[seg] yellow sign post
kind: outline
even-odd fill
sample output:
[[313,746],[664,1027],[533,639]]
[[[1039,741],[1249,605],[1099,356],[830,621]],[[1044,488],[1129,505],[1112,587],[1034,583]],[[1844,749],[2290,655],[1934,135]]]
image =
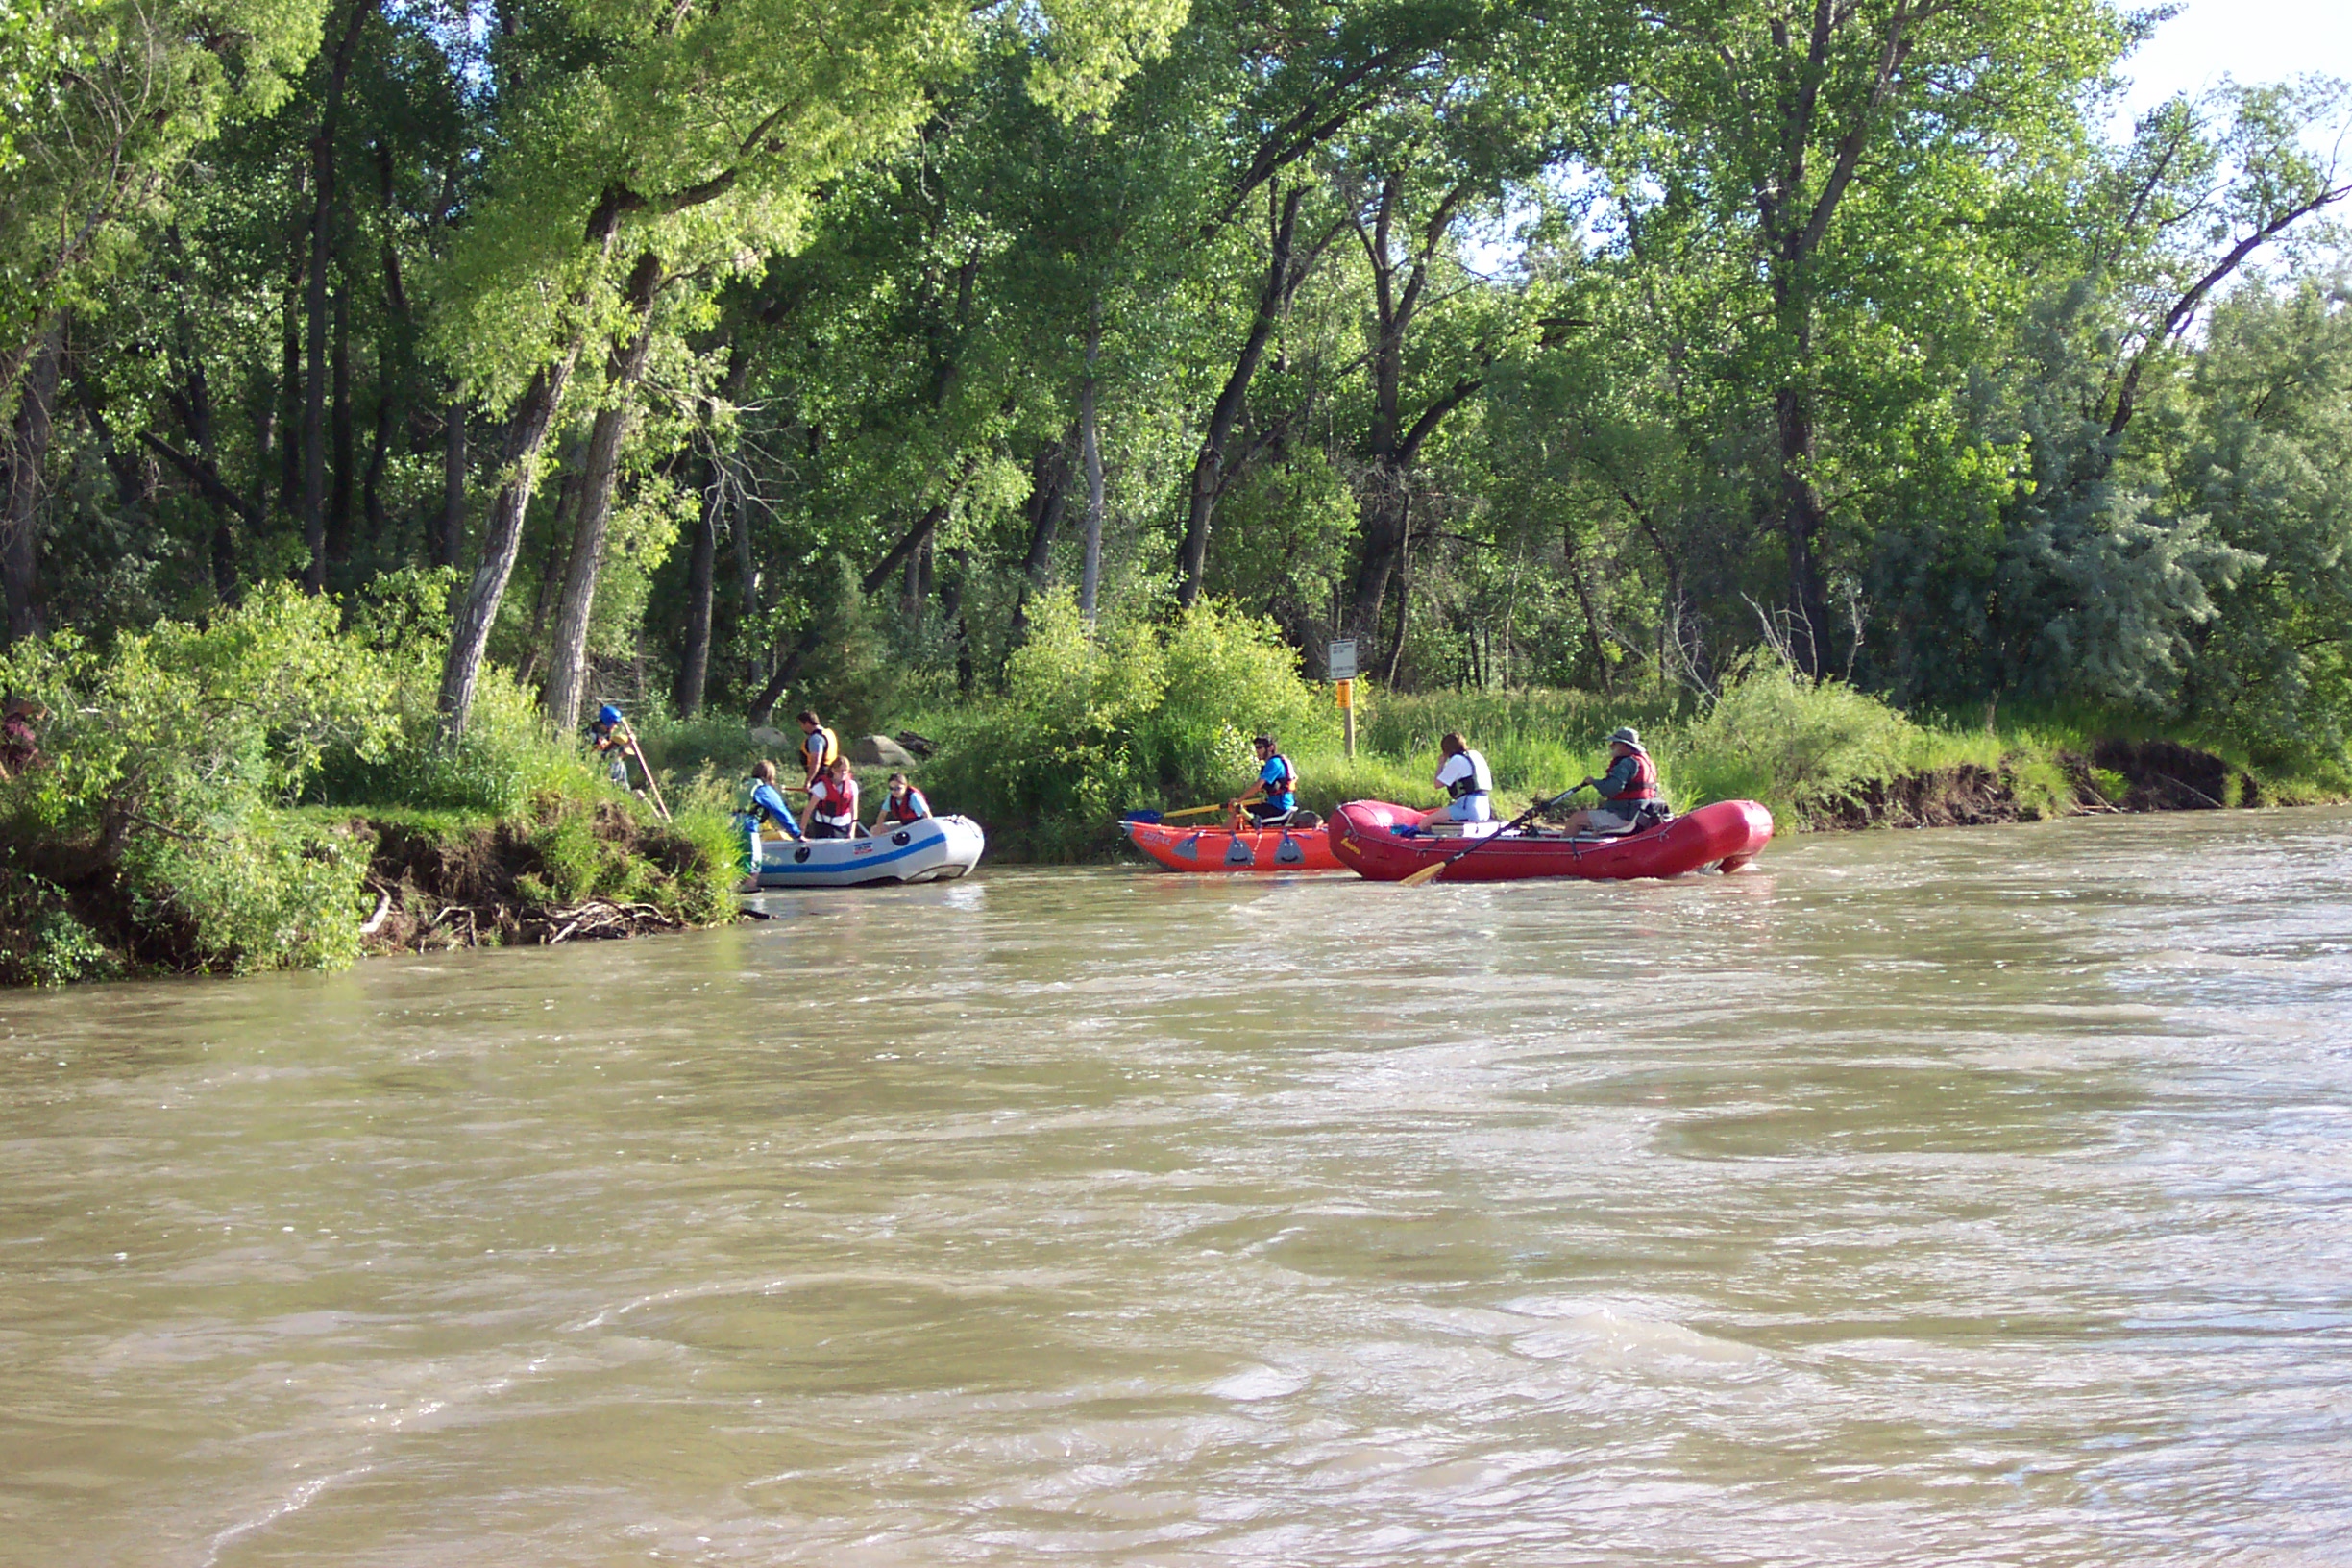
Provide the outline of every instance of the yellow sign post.
[[1344,751],[1347,758],[1353,760],[1356,747],[1356,717],[1352,679],[1341,679],[1335,682],[1336,704],[1343,714]]

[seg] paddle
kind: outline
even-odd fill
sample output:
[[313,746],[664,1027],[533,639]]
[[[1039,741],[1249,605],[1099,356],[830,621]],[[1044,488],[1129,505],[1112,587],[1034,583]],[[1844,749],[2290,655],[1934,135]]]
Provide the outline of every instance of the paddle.
[[1213,803],[1162,813],[1156,810],[1147,809],[1124,813],[1121,820],[1125,821],[1151,824],[1164,820],[1227,810],[1225,805]]
[[666,822],[674,820],[662,797],[657,781],[632,729],[625,719],[616,725],[629,749],[629,754],[634,755],[645,775],[656,810]]
[[1401,879],[1401,885],[1417,886],[1433,880],[1446,869],[1519,827],[1580,790],[1588,787],[1593,781],[1588,779],[1550,798],[1539,801],[1493,834],[1479,839],[1468,846],[1444,860],[1417,870]]

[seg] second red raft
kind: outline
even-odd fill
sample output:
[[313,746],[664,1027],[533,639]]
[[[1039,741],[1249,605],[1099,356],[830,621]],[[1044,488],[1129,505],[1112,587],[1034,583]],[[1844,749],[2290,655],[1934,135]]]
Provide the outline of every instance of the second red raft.
[[[1677,876],[1714,865],[1730,871],[1746,865],[1772,837],[1773,821],[1768,809],[1753,801],[1727,801],[1707,805],[1639,833],[1603,839],[1531,834],[1501,835],[1442,871],[1435,880],[1457,882],[1549,878],[1623,879]],[[1360,800],[1342,806],[1330,820],[1326,831],[1337,861],[1372,880],[1394,881],[1465,850],[1471,841],[1411,830],[1423,813],[1409,807]]]
[[1135,846],[1163,866],[1173,870],[1202,872],[1279,872],[1342,870],[1322,828],[1246,830],[1237,834],[1222,828],[1206,828],[1177,824],[1127,821],[1122,824]]

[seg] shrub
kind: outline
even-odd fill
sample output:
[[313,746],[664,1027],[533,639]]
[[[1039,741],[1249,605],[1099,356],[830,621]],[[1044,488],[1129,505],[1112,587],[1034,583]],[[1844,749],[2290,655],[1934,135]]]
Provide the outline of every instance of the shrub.
[[[309,782],[330,750],[377,758],[397,732],[393,674],[360,640],[339,632],[337,606],[281,585],[257,587],[246,602],[201,626],[165,622],[99,650],[68,632],[18,643],[5,659],[9,688],[36,697],[49,711],[39,732],[46,761],[0,788],[7,844],[19,864],[73,895],[77,888],[127,910],[128,940],[157,963],[217,969],[342,965],[357,954],[355,914],[365,859],[349,840],[292,821],[280,809]],[[84,966],[71,933],[52,922],[58,968]]]
[[1680,729],[1677,746],[1663,749],[1677,801],[1686,807],[1725,798],[1756,798],[1782,815],[1796,817],[1808,807],[1851,802],[1866,784],[1889,782],[1917,764],[1926,738],[1924,732],[1885,702],[1833,678],[1811,682],[1775,657],[1751,654],[1727,674],[1720,697],[1703,716]]

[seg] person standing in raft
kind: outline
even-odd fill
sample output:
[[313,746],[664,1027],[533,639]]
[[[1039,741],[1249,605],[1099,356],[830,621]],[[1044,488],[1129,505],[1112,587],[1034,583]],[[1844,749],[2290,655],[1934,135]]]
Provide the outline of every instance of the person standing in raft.
[[1298,773],[1288,758],[1278,751],[1276,741],[1269,735],[1261,734],[1254,739],[1253,746],[1260,768],[1258,779],[1231,803],[1230,830],[1237,834],[1250,825],[1268,826],[1290,816],[1297,807]]
[[821,774],[842,756],[836,732],[823,726],[817,713],[812,710],[802,710],[796,718],[804,736],[801,749],[801,759],[805,767],[804,787],[813,787]]
[[858,786],[846,760],[836,753],[829,765],[813,778],[801,822],[807,837],[813,840],[854,838],[864,831],[858,820]]
[[756,829],[772,825],[787,837],[796,840],[803,838],[802,831],[777,785],[777,771],[772,762],[762,759],[753,766],[751,779],[750,809],[747,815],[749,827]]
[[886,826],[904,824],[933,816],[926,797],[911,782],[903,772],[893,772],[888,779],[886,796],[879,809],[871,832],[878,835]]
[[1664,812],[1657,770],[1632,727],[1621,727],[1608,737],[1611,764],[1600,778],[1585,778],[1577,788],[1595,787],[1602,799],[1598,805],[1572,813],[1561,825],[1570,833],[1624,834]]
[[1459,732],[1448,732],[1440,740],[1441,761],[1433,782],[1449,796],[1448,803],[1423,815],[1420,823],[1425,826],[1442,822],[1478,823],[1493,821],[1491,806],[1492,773],[1485,757],[1468,747]]

